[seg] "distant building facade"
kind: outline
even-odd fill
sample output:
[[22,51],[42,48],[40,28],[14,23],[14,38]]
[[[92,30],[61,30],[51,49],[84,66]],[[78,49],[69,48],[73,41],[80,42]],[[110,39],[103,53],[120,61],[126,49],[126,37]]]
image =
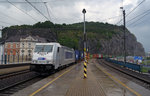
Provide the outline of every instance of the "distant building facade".
[[22,37],[20,39],[20,55],[23,56],[21,55],[32,57],[33,51],[36,43],[40,42],[45,43],[47,42],[46,39],[42,38],[38,36],[34,36],[28,35],[30,36]]
[[38,36],[25,35],[27,36],[13,36],[9,38],[5,41],[4,48],[4,50],[5,54],[6,54],[11,57],[14,56],[12,57],[23,56],[30,57],[31,59],[35,45],[35,43],[42,42],[40,43],[45,43],[48,41],[44,38],[42,38]]
[[0,43],[0,64],[3,64],[4,52],[4,45]]
[[5,42],[4,47],[5,54],[12,56],[13,55],[19,55],[20,45],[19,39],[21,39],[19,37],[16,36],[8,38]]

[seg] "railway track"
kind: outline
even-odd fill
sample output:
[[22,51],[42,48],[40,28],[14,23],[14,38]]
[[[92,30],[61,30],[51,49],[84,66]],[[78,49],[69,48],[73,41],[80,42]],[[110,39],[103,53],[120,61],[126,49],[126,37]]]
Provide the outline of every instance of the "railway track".
[[31,64],[29,63],[25,63],[21,64],[6,64],[0,65],[0,69],[7,68],[19,67],[24,66],[29,66]]
[[26,70],[13,72],[12,73],[0,74],[0,80],[3,79],[13,76],[21,74],[28,72],[30,71],[28,69]]
[[14,86],[16,85],[24,82],[32,79],[38,76],[39,75],[35,72],[32,72],[28,70],[23,70],[25,71],[21,71],[7,74],[3,75],[0,75],[0,93],[4,90]]
[[127,77],[134,82],[138,83],[139,84],[148,89],[150,89],[150,77],[147,75],[140,73],[136,72],[132,70],[127,69],[116,65],[108,62],[104,60],[98,60],[98,63],[102,65],[103,66],[108,67],[106,68],[112,69],[116,72],[118,73],[118,72],[122,74],[126,77]]

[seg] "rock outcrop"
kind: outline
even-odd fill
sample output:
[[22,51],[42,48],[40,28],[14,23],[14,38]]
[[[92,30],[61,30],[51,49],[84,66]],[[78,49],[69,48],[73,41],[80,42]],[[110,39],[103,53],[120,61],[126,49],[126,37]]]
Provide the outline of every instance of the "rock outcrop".
[[[124,34],[125,33],[121,32],[120,33],[113,35],[111,39],[107,39],[99,38],[101,39],[96,38],[93,40],[88,40],[88,42],[90,53],[96,53],[96,52],[104,54],[117,56],[119,55],[123,55],[124,53]],[[138,56],[145,56],[145,51],[141,43],[137,41],[136,37],[131,33],[130,32],[126,32],[126,53],[127,55]],[[100,49],[95,48],[95,46],[100,46]]]

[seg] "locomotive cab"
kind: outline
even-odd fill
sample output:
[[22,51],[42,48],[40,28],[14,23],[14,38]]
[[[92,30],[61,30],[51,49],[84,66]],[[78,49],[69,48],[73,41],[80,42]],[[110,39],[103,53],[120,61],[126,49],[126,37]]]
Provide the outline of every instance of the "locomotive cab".
[[74,51],[73,49],[63,46],[62,46],[58,43],[36,43],[36,44],[33,55],[32,62],[30,68],[31,71],[44,72],[48,72],[53,71],[59,68],[60,67],[65,66],[71,63],[75,62]]

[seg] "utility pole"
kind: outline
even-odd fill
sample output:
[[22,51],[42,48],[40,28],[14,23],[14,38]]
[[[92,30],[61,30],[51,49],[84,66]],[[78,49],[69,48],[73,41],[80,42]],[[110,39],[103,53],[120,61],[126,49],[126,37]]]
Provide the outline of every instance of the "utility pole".
[[123,20],[124,24],[123,28],[124,32],[124,63],[126,63],[126,22],[125,17],[126,13],[125,15],[125,10],[123,10]]
[[87,77],[87,57],[86,59],[87,55],[86,57],[87,53],[87,49],[86,42],[86,38],[85,25],[85,16],[86,10],[84,9],[82,10],[84,22],[84,79],[88,78]]

